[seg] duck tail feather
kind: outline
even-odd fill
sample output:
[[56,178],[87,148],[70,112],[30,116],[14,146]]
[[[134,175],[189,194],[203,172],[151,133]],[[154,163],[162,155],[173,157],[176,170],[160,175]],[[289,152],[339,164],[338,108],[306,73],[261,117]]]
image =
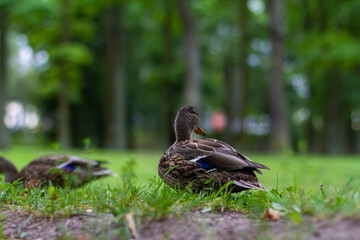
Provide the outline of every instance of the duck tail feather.
[[261,175],[263,175],[261,171],[259,169],[255,168],[254,170]]
[[264,190],[261,185],[256,185],[252,183],[246,182],[242,180],[233,180],[234,184],[239,186],[242,187],[249,189],[253,189]]
[[112,172],[108,169],[102,169],[104,170],[96,171],[92,172],[91,175],[94,176],[98,177],[102,176],[106,176],[108,175],[117,177],[118,175]]

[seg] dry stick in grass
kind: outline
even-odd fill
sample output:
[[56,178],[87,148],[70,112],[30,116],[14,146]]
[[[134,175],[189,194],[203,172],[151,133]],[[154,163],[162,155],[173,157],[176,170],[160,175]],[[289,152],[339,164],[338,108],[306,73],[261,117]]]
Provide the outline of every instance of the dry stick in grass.
[[325,194],[323,188],[323,184],[320,184],[320,189],[323,197],[325,200]]
[[135,214],[132,212],[133,213],[129,213],[125,214],[125,219],[127,226],[131,233],[133,238],[131,239],[139,239],[138,233],[137,230],[136,223],[134,217]]

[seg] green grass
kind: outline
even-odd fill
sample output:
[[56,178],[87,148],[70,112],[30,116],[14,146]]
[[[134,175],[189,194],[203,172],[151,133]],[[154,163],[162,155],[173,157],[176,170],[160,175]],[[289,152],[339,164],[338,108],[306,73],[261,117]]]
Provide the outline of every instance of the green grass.
[[[278,156],[270,155],[265,155],[247,154],[252,160],[266,165],[270,167],[271,171],[263,170],[263,176],[259,176],[260,181],[269,189],[277,188],[279,191],[290,186],[303,187],[310,190],[320,190],[320,184],[323,184],[325,188],[331,187],[339,188],[345,184],[351,179],[360,179],[360,162],[359,156],[342,156],[338,157],[318,156],[302,156],[282,155]],[[116,173],[120,173],[123,165],[130,159],[134,159],[136,162],[135,170],[136,180],[137,185],[144,185],[148,183],[149,179],[157,175],[157,165],[162,153],[161,151],[156,152],[132,151],[123,152],[107,150],[92,150],[88,151],[84,150],[60,151],[47,148],[36,148],[25,146],[17,146],[8,150],[0,151],[0,155],[9,159],[20,169],[36,158],[42,155],[58,153],[71,154],[86,158],[107,160],[109,163],[108,167]],[[103,184],[109,183],[113,186],[119,184],[121,179],[117,178],[108,178],[100,181]]]
[[[301,223],[303,215],[307,215],[319,217],[360,217],[360,200],[359,191],[360,177],[359,156],[328,157],[322,156],[287,156],[249,155],[253,160],[269,166],[271,171],[264,170],[260,180],[269,191],[263,192],[254,190],[233,194],[226,192],[226,188],[220,191],[209,194],[186,191],[175,191],[163,184],[157,175],[157,164],[162,152],[124,152],[96,150],[88,151],[77,150],[63,153],[72,154],[93,159],[101,159],[109,161],[109,168],[119,174],[119,178],[109,177],[92,183],[78,189],[59,188],[53,187],[28,190],[5,183],[2,178],[0,184],[0,204],[42,215],[69,215],[75,213],[80,213],[91,210],[98,213],[105,213],[110,212],[119,217],[119,221],[123,221],[122,216],[128,212],[136,212],[138,217],[149,219],[155,219],[170,215],[178,215],[185,211],[205,209],[218,210],[225,210],[229,209],[248,213],[250,217],[260,218],[266,208],[279,209],[285,217],[290,219],[297,223]],[[55,153],[56,151],[43,148],[35,148],[18,146],[0,153],[21,168],[33,159],[41,155]],[[323,186],[322,191],[319,184]]]

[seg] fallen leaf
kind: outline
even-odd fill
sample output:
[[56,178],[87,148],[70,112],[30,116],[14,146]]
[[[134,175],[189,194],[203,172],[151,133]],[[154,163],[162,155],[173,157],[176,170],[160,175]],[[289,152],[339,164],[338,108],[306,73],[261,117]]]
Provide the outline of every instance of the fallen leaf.
[[281,212],[279,210],[275,209],[268,208],[265,210],[264,217],[270,220],[271,221],[275,221],[281,218]]
[[90,234],[86,233],[83,233],[81,236],[76,238],[76,240],[91,240],[92,239]]
[[26,189],[37,188],[39,185],[40,180],[34,177],[29,177],[25,179],[25,185]]
[[135,214],[133,213],[129,213],[125,214],[125,221],[128,228],[131,233],[133,238],[131,239],[137,239],[139,238],[137,230],[136,223],[134,217]]

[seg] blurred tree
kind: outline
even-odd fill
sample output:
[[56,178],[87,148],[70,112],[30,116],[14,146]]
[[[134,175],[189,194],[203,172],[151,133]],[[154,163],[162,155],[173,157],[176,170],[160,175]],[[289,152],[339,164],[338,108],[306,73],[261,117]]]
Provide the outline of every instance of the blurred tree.
[[172,96],[176,93],[174,93],[172,83],[174,63],[173,48],[174,43],[173,42],[172,25],[174,20],[173,11],[173,1],[163,1],[164,9],[164,14],[162,30],[162,34],[164,46],[163,51],[163,73],[161,87],[162,94],[161,113],[161,122],[160,120],[161,130],[162,142],[161,144],[164,148],[169,145],[172,141],[173,123],[172,125],[173,117],[173,111],[172,106],[174,103]]
[[272,47],[271,52],[269,79],[269,100],[271,123],[271,138],[270,143],[272,151],[282,152],[289,147],[289,140],[287,116],[287,102],[284,91],[283,71],[284,53],[284,31],[283,8],[283,4],[282,0],[269,0],[268,3],[270,18],[270,38]]
[[[304,89],[309,88],[302,100],[305,108],[310,113],[306,123],[306,136],[309,150],[334,154],[350,151],[354,152],[354,138],[356,131],[353,127],[353,121],[352,117],[359,107],[358,88],[358,67],[360,63],[360,52],[356,44],[359,40],[358,33],[360,26],[357,22],[358,16],[355,12],[360,6],[359,1],[347,1],[344,5],[336,1],[304,1],[298,2],[289,1],[289,29],[293,37],[289,45],[293,52],[293,57],[298,74],[302,75],[299,87]],[[300,6],[305,12],[297,12]]]
[[242,132],[241,130],[242,136],[245,131],[244,123],[246,112],[247,114],[248,99],[247,92],[248,94],[249,68],[247,61],[249,54],[249,48],[250,36],[248,27],[250,19],[249,18],[250,13],[247,5],[249,1],[239,1],[239,11],[240,15],[239,20],[239,26],[241,33],[239,40],[239,47],[240,51],[239,56],[240,60],[239,61],[239,76],[240,86],[239,90],[241,99],[239,101],[240,105],[239,107],[240,117],[242,125]]
[[8,14],[9,8],[5,5],[0,5],[0,148],[4,148],[8,146],[9,141],[8,140],[7,130],[5,124],[4,125],[5,108],[7,100],[7,65],[8,59],[7,55],[8,47],[7,41],[8,35],[8,18],[9,18]]
[[108,68],[109,75],[107,84],[109,92],[107,92],[111,100],[107,103],[111,106],[107,109],[112,111],[107,113],[111,120],[107,125],[107,145],[117,149],[123,149],[127,148],[127,144],[126,107],[126,93],[125,60],[125,32],[123,12],[124,7],[122,1],[118,1],[113,5],[107,6],[105,11],[106,33],[106,45],[108,60]]
[[191,6],[189,0],[179,0],[179,7],[181,19],[183,24],[184,34],[184,43],[185,57],[184,59],[186,67],[186,74],[184,90],[184,104],[193,106],[200,107],[201,95],[201,70],[200,61],[199,50],[196,33],[196,24],[191,12]]
[[[90,7],[85,7],[84,1],[75,1],[67,0],[57,1],[53,0],[47,1],[25,0],[27,1],[19,1],[14,9],[13,30],[18,34],[26,34],[27,44],[32,46],[35,68],[37,64],[36,61],[38,56],[46,56],[47,62],[38,68],[39,75],[26,78],[28,85],[36,85],[31,89],[25,89],[25,91],[34,91],[28,95],[32,97],[31,102],[41,109],[42,116],[44,121],[50,124],[51,128],[46,131],[47,135],[51,141],[57,141],[61,144],[63,148],[71,147],[74,136],[69,133],[77,134],[77,129],[73,127],[74,118],[78,116],[72,109],[75,103],[79,103],[81,99],[81,90],[86,81],[81,80],[82,74],[82,68],[89,65],[92,60],[92,54],[84,43],[89,39],[92,34],[92,30],[88,23],[82,20],[83,15],[90,15],[85,12]],[[82,9],[83,13],[77,16],[78,9]],[[90,6],[87,1],[85,6]],[[82,122],[88,122],[82,119]]]
[[225,113],[227,117],[227,123],[224,136],[225,134],[226,141],[233,145],[235,141],[235,130],[234,126],[239,112],[239,101],[240,95],[236,92],[241,88],[235,84],[240,82],[236,81],[241,78],[236,78],[235,73],[235,67],[234,58],[229,56],[225,56],[222,63],[223,71],[224,85],[225,85],[224,89],[226,93],[224,97],[224,107]]
[[[0,0],[0,5],[14,3],[7,26],[12,40],[7,50],[19,61],[29,56],[36,73],[23,71],[15,64],[9,65],[8,98],[34,103],[40,110],[48,142],[67,138],[61,145],[83,147],[83,138],[91,138],[94,146],[127,147],[156,147],[168,145],[173,137],[173,118],[180,104],[198,105],[204,114],[203,119],[209,129],[209,116],[217,109],[225,111],[229,118],[226,134],[243,148],[265,150],[270,145],[282,152],[287,147],[289,138],[286,133],[287,118],[289,121],[291,144],[295,151],[340,152],[354,152],[358,149],[359,81],[360,51],[358,47],[360,24],[358,11],[360,2],[355,0],[344,1],[304,0],[294,1],[258,0],[238,1],[235,6],[233,0],[215,1],[198,1],[180,0],[176,1],[76,0],[44,0]],[[268,134],[269,110],[272,122],[271,138]],[[264,11],[264,2],[268,3],[270,14]],[[46,59],[44,64],[37,65],[42,55]],[[263,100],[268,91],[271,101]],[[241,130],[238,124],[238,119],[242,120]],[[285,24],[289,34],[284,35]],[[58,131],[58,126],[68,130]],[[19,53],[11,53],[18,47]],[[17,47],[19,41],[25,43]],[[284,6],[284,12],[278,9]],[[126,35],[126,50],[124,41]]]
[[[29,28],[29,34],[32,46],[37,49],[39,48],[47,51],[49,55],[49,60],[51,67],[41,73],[40,80],[41,84],[38,90],[44,99],[44,115],[54,121],[57,131],[55,137],[55,141],[59,141],[63,148],[68,148],[73,146],[73,134],[78,132],[73,125],[75,116],[80,117],[72,111],[74,104],[80,102],[82,98],[81,91],[86,81],[82,80],[83,71],[83,67],[92,64],[93,55],[86,44],[86,40],[89,39],[92,33],[87,24],[81,19],[82,15],[78,14],[78,9],[84,6],[82,2],[67,0],[63,0],[60,2],[50,2],[48,3],[53,11],[49,21],[41,21],[40,24],[46,24],[47,35],[42,34],[40,39],[38,34],[42,32],[33,29],[33,25]],[[57,104],[57,111],[54,111],[54,104]],[[90,120],[81,119],[83,123]]]
[[244,125],[244,121],[246,113],[247,101],[248,83],[248,79],[249,67],[247,63],[249,48],[249,43],[250,39],[248,25],[249,27],[249,10],[247,6],[247,0],[238,2],[239,17],[238,18],[238,33],[239,31],[238,46],[239,50],[238,55],[238,72],[236,76],[232,76],[233,69],[228,69],[228,65],[231,67],[233,64],[228,60],[225,64],[225,72],[229,79],[227,83],[226,82],[228,95],[226,93],[228,100],[227,106],[228,112],[227,110],[228,119],[226,131],[227,139],[230,143],[234,143],[235,131],[235,121],[241,121],[242,127],[241,133],[243,134],[245,129]]
[[[66,65],[70,64],[63,59],[59,62],[60,68],[60,80],[59,78],[60,83],[58,103],[59,111],[58,109],[59,121],[59,125],[58,134],[60,143],[64,149],[68,149],[71,145],[71,137],[70,114],[70,109],[68,91],[69,93],[69,80],[68,73]],[[66,46],[69,42],[71,37],[70,34],[70,18],[71,4],[71,0],[62,0],[61,9],[61,45]]]

